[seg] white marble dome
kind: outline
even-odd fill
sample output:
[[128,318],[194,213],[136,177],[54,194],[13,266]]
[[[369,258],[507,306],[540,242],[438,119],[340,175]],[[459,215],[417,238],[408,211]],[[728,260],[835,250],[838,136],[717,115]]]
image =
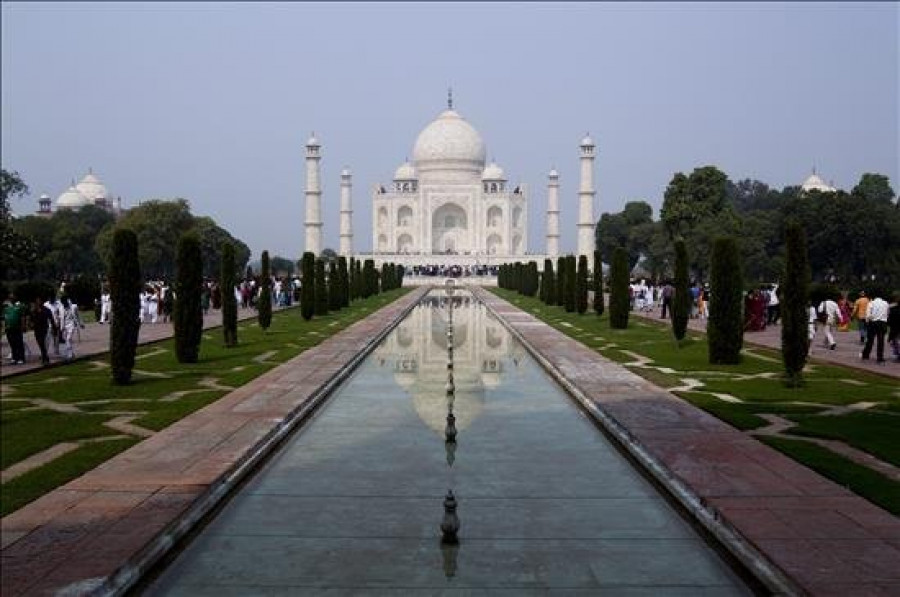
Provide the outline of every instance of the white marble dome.
[[580,144],[581,147],[593,146],[595,145],[592,139],[589,135],[590,134],[586,134],[584,138],[582,140]]
[[405,180],[414,180],[417,178],[415,169],[408,161],[405,162],[395,171],[394,180],[404,181]]
[[77,190],[91,203],[99,199],[104,199],[108,196],[108,192],[106,188],[97,177],[90,171],[76,186]]
[[82,194],[74,184],[73,184],[57,198],[56,204],[58,208],[79,208],[92,203],[89,199]]
[[828,193],[835,192],[836,190],[833,186],[829,185],[814,172],[804,181],[801,187],[802,191],[816,191]]
[[482,179],[486,180],[505,181],[505,174],[502,168],[492,161],[484,170],[482,174]]
[[420,169],[422,165],[437,165],[443,162],[465,162],[479,166],[479,171],[484,168],[486,152],[485,145],[479,133],[463,118],[456,112],[452,110],[447,110],[443,112],[420,133],[414,145],[413,158],[416,167]]

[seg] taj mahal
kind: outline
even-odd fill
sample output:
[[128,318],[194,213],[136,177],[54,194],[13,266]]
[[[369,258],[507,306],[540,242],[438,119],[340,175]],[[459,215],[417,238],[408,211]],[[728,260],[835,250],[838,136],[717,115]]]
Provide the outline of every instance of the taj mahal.
[[[391,262],[413,265],[417,264],[494,265],[515,261],[536,260],[542,268],[544,258],[559,256],[559,173],[553,168],[548,173],[545,254],[528,253],[529,190],[525,184],[511,186],[502,167],[486,160],[486,146],[479,132],[455,110],[450,94],[447,108],[420,132],[413,146],[412,159],[397,167],[390,184],[375,183],[372,188],[372,254],[355,254],[353,246],[352,174],[346,167],[341,172],[339,226],[340,240],[338,254],[375,259],[376,263]],[[588,135],[580,143],[581,178],[578,193],[577,254],[591,256],[594,248],[594,199],[593,166],[596,145]],[[306,143],[306,187],[305,250],[319,255],[322,249],[320,162],[322,158],[322,147],[314,133]]]

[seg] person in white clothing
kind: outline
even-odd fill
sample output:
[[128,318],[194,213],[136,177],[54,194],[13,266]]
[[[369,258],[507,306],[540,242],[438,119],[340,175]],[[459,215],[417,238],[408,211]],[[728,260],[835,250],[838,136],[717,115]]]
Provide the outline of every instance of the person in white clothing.
[[74,336],[78,328],[83,329],[84,327],[79,315],[77,306],[64,296],[61,301],[62,305],[62,333],[64,344],[64,352],[66,360],[70,360],[74,358]]
[[816,334],[817,312],[816,307],[810,302],[808,306],[808,355],[812,353],[812,348]]
[[157,288],[152,288],[147,294],[147,313],[150,323],[154,324],[158,322],[159,304],[159,296]]
[[48,331],[48,347],[52,344],[55,356],[60,357],[60,340],[62,327],[62,306],[59,300],[51,292],[51,298],[43,304],[48,308],[52,315],[52,323]]
[[884,340],[887,330],[887,326],[889,311],[889,304],[882,298],[878,292],[873,292],[873,299],[869,301],[865,318],[867,325],[867,339],[863,350],[860,357],[865,360],[869,359],[874,342],[877,344],[876,359],[879,364],[885,363],[884,352]]
[[111,306],[111,295],[108,288],[104,286],[101,296],[101,313],[99,321],[100,324],[105,324],[110,322]]
[[835,351],[836,345],[834,335],[840,316],[840,309],[837,303],[829,297],[820,303],[818,310],[819,315],[824,315],[825,335],[825,347]]

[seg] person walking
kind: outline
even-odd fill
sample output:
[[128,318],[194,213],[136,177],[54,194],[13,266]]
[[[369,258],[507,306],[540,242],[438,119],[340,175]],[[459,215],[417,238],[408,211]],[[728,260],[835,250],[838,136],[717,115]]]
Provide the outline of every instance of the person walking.
[[33,303],[30,315],[34,336],[41,355],[41,363],[44,365],[50,364],[50,360],[47,349],[47,338],[54,325],[53,315],[49,308],[45,305],[41,297],[36,297]]
[[887,329],[887,325],[889,310],[888,303],[875,292],[874,297],[868,303],[866,315],[867,329],[867,337],[865,346],[861,354],[862,360],[869,360],[873,344],[877,344],[876,351],[876,362],[880,364],[885,363],[884,354],[884,340]]
[[3,319],[7,340],[11,350],[10,361],[14,364],[25,364],[24,328],[25,308],[17,299],[14,293],[10,293],[8,301],[4,304]]
[[869,299],[864,291],[860,291],[859,296],[854,302],[853,309],[851,313],[851,318],[856,319],[859,333],[859,342],[861,345],[865,344],[867,336],[867,329],[866,316]]
[[105,324],[110,322],[111,306],[111,294],[108,287],[104,286],[101,296],[101,311],[98,323]]
[[888,337],[892,350],[894,361],[900,363],[900,294],[895,294],[893,302],[890,306],[888,316]]
[[53,346],[54,356],[61,357],[60,348],[60,344],[62,329],[62,307],[60,302],[52,290],[50,296],[44,304],[51,312],[53,319],[51,328],[48,332],[49,336],[49,345]]
[[77,305],[71,302],[67,295],[61,298],[62,310],[62,337],[64,344],[64,353],[66,360],[70,360],[74,359],[74,336],[77,329],[83,329],[84,327],[79,315]]
[[835,341],[834,334],[840,317],[838,304],[829,296],[820,304],[818,310],[819,314],[824,316],[825,334],[825,347],[835,351],[837,345]]
[[817,311],[813,303],[810,301],[808,305],[808,356],[812,355],[812,348],[814,344],[814,340],[816,335]]

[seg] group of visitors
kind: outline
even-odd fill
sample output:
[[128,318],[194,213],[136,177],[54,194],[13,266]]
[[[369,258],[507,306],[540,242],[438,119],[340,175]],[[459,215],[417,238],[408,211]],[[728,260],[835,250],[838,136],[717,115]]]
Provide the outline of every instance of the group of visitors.
[[25,364],[26,356],[25,332],[31,329],[40,352],[40,358],[43,365],[50,362],[48,346],[52,347],[56,356],[70,360],[75,357],[74,342],[76,336],[84,326],[79,314],[78,307],[66,294],[57,300],[55,293],[46,300],[41,296],[36,296],[30,305],[22,304],[12,292],[3,304],[3,323],[10,348],[9,363],[14,364]]
[[837,346],[835,332],[840,331],[850,331],[852,321],[856,321],[859,343],[863,348],[859,355],[862,360],[869,360],[874,346],[876,353],[876,363],[885,363],[884,345],[886,336],[891,348],[894,360],[900,363],[900,296],[896,296],[890,304],[881,295],[880,291],[876,291],[870,299],[865,291],[860,291],[858,298],[851,304],[846,295],[828,296],[817,305],[809,303],[809,338],[811,351],[819,326],[824,330],[823,347],[830,350],[835,350]]
[[499,266],[493,265],[484,265],[467,266],[453,265],[433,264],[431,265],[415,265],[406,273],[416,276],[434,276],[459,277],[482,276],[496,276],[499,272]]

